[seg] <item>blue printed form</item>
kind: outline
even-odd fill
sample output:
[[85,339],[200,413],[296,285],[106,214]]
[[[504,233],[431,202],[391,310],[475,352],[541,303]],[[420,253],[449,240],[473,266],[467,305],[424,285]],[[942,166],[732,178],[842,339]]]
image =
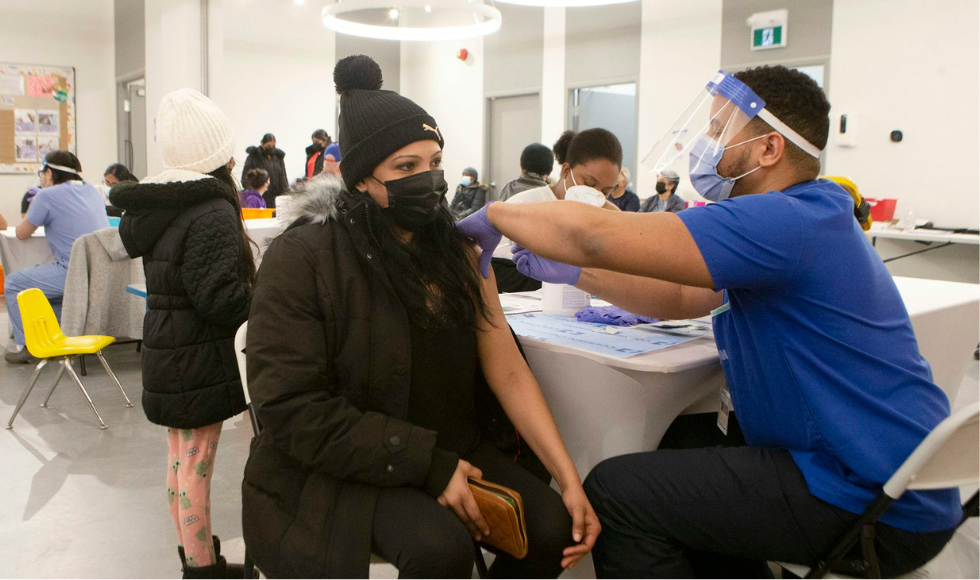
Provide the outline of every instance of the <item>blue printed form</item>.
[[581,322],[572,317],[557,316],[538,313],[508,314],[507,320],[518,336],[529,338],[568,347],[577,348],[619,358],[625,358],[658,350],[710,335],[710,327],[706,328],[708,335],[703,332],[681,333],[669,333],[656,330],[649,325],[629,328],[616,328],[612,330],[604,324]]

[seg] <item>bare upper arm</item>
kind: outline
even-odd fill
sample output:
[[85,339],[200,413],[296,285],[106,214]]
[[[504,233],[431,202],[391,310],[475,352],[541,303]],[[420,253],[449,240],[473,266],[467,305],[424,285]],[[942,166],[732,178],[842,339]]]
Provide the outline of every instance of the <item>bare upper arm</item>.
[[[511,331],[499,299],[494,272],[491,267],[488,279],[478,274],[481,285],[481,297],[486,307],[487,316],[477,318],[477,343],[479,360],[486,379],[492,391],[497,392],[500,387],[519,383],[520,378],[534,378],[520,353]],[[477,271],[478,254],[476,249],[471,247],[469,252],[474,271]]]
[[16,237],[20,240],[25,240],[31,237],[31,236],[37,229],[39,227],[33,224],[25,218],[16,228]]

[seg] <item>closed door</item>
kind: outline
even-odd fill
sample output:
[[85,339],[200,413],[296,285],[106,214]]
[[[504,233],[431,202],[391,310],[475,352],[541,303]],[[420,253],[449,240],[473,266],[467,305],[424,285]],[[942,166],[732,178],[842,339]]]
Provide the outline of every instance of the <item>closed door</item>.
[[541,141],[541,119],[540,98],[538,94],[491,98],[489,102],[488,162],[489,176],[483,181],[491,187],[489,198],[494,200],[505,185],[520,176],[520,156],[526,146]]
[[147,171],[147,157],[146,104],[145,81],[142,79],[124,84],[124,90],[122,138],[122,145],[120,153],[121,162],[139,179],[146,177]]
[[634,180],[637,174],[636,135],[636,83],[626,83],[622,84],[569,89],[568,127],[578,132],[594,128],[602,128],[610,131],[619,139],[623,152],[623,166],[629,170]]

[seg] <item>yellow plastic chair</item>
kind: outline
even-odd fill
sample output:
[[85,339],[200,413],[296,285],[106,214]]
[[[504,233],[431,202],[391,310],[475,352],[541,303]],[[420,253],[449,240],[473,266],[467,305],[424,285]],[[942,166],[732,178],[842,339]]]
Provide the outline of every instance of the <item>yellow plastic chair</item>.
[[103,348],[115,342],[115,337],[94,335],[90,336],[68,337],[63,334],[57,319],[49,302],[41,290],[35,288],[22,291],[17,296],[24,328],[26,347],[32,356],[40,359],[27,388],[22,395],[6,427],[11,430],[13,422],[36,383],[41,372],[51,359],[59,359],[60,366],[54,383],[41,407],[47,407],[48,402],[66,369],[85,398],[98,419],[101,429],[107,428],[88,393],[72,367],[72,359],[77,356],[95,354],[124,397],[128,408],[133,406],[117,378],[109,366],[102,353]]

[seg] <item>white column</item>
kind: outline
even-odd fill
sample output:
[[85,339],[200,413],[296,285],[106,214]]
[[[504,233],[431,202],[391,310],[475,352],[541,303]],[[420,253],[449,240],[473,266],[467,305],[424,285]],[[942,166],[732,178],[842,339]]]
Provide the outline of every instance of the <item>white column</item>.
[[199,0],[146,0],[145,10],[147,137],[147,163],[148,175],[154,175],[163,170],[163,161],[155,140],[155,119],[162,96],[174,90],[186,87],[201,91],[201,17]]
[[542,112],[542,123],[541,134],[542,142],[550,146],[566,128],[566,109],[567,99],[565,83],[565,39],[566,15],[565,8],[544,8],[544,40],[541,102]]
[[[641,161],[660,137],[681,113],[720,65],[722,10],[722,0],[688,0],[681,2],[670,0],[643,0],[640,72],[638,91],[639,104],[638,123],[638,156]],[[642,199],[652,194],[656,178],[649,169],[641,164],[635,177],[637,192]],[[686,199],[698,198],[683,174],[678,193]]]

